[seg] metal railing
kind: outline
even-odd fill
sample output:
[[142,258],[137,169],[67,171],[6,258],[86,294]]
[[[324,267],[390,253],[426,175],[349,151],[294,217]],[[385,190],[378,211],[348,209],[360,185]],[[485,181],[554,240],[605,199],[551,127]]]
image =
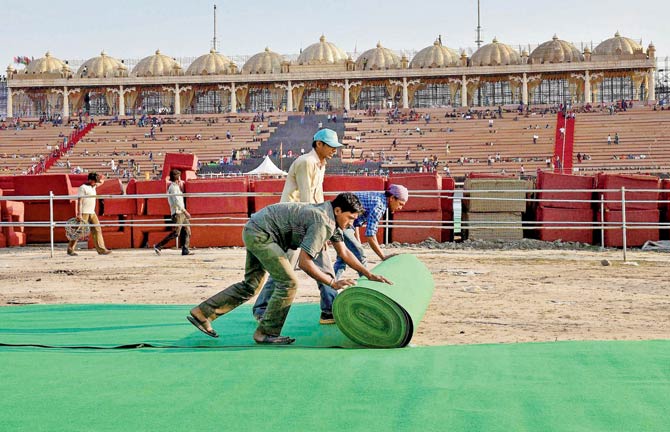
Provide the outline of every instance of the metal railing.
[[[460,209],[462,201],[481,201],[524,202],[527,210],[530,203],[587,203],[601,215],[598,221],[467,221],[457,220],[458,212],[454,211],[454,220],[420,220],[398,221],[390,220],[388,212],[385,220],[378,225],[385,229],[386,238],[385,243],[389,243],[389,229],[397,228],[459,230],[477,229],[503,230],[599,230],[601,246],[605,246],[605,232],[619,230],[623,237],[623,260],[627,260],[627,232],[633,230],[670,229],[670,222],[640,222],[628,220],[627,209],[636,208],[636,204],[653,204],[653,209],[659,209],[662,204],[670,206],[670,199],[630,199],[630,193],[663,193],[663,189],[629,189],[622,187],[618,189],[507,189],[467,190],[463,189],[449,190],[412,190],[409,199],[428,198],[453,200],[453,209]],[[0,222],[0,228],[9,227],[48,227],[50,231],[50,245],[51,257],[54,257],[54,231],[59,228],[64,228],[67,221],[55,220],[54,205],[56,201],[73,201],[78,199],[78,195],[54,195],[52,191],[49,195],[27,196],[0,196],[0,201],[49,201],[49,220],[22,222]],[[595,199],[570,199],[523,197],[482,197],[460,195],[469,193],[484,194],[535,194],[540,193],[586,193],[597,194]],[[191,226],[243,226],[249,218],[243,217],[197,215],[191,219]],[[207,193],[183,193],[184,198],[226,198],[279,197],[282,192],[209,192]],[[175,227],[175,223],[147,218],[128,221],[100,221],[100,227]],[[95,195],[96,199],[112,200],[119,199],[167,199],[167,193],[154,194],[104,195]],[[617,208],[621,208],[621,221],[607,222],[605,216],[607,204],[618,204]],[[620,199],[604,199],[608,193],[620,194]],[[325,192],[326,199],[331,198],[341,192]]]

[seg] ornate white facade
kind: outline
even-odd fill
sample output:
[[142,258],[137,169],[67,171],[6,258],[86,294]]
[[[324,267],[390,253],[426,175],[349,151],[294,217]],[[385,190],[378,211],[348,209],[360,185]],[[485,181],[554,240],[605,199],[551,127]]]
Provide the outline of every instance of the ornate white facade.
[[74,111],[87,110],[95,114],[128,115],[141,110],[175,113],[211,113],[244,110],[301,110],[305,104],[322,103],[335,109],[343,108],[396,105],[403,108],[427,106],[457,106],[517,104],[530,105],[561,102],[578,103],[608,102],[620,99],[654,100],[655,47],[651,43],[645,52],[641,45],[617,32],[614,37],[601,43],[592,52],[587,48],[581,52],[571,44],[556,37],[538,46],[532,53],[520,52],[496,39],[474,52],[471,57],[447,47],[438,41],[418,52],[411,62],[379,44],[354,61],[322,35],[319,41],[303,50],[297,60],[292,62],[267,48],[249,59],[239,71],[234,63],[222,54],[213,51],[198,58],[185,71],[174,59],[159,52],[141,60],[129,74],[123,63],[103,53],[89,60],[74,74],[64,63],[48,53],[21,70],[8,68],[8,116],[70,115]]

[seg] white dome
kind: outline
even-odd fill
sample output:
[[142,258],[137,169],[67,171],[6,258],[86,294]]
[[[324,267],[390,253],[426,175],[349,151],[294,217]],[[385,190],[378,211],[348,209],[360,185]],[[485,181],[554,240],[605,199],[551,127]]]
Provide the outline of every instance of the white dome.
[[127,67],[120,61],[108,55],[103,51],[100,56],[89,59],[77,70],[77,77],[92,78],[123,77],[128,75]]
[[160,53],[160,50],[156,50],[155,55],[144,58],[135,66],[131,74],[138,77],[168,76],[181,75],[183,73],[180,65],[172,58]]
[[583,56],[575,46],[567,41],[561,40],[555,35],[554,35],[551,41],[548,41],[540,45],[532,51],[529,57],[529,62],[538,64],[547,63],[555,63],[580,62],[584,60]]
[[46,52],[44,57],[31,61],[26,67],[24,71],[25,74],[61,74],[64,69],[69,70],[68,66],[64,62],[57,58],[51,56],[50,52]]
[[228,58],[212,49],[209,53],[199,57],[191,63],[186,72],[186,75],[216,75],[227,74],[232,61]]
[[432,45],[421,50],[414,56],[410,64],[410,68],[434,68],[454,66],[459,66],[459,56],[458,52],[443,45],[437,39]]
[[599,44],[593,51],[593,54],[598,55],[631,55],[635,53],[640,53],[644,50],[641,45],[635,41],[629,38],[621,36],[617,31],[613,38],[608,39]]
[[491,43],[483,46],[474,53],[471,58],[471,66],[488,66],[511,65],[516,65],[521,64],[521,59],[518,52],[508,45],[500,43],[495,37]]
[[322,35],[319,42],[309,46],[302,51],[297,60],[297,64],[329,64],[342,63],[347,60],[347,56],[345,52],[332,43],[326,41],[325,36]]
[[366,51],[360,55],[356,62],[357,68],[361,70],[392,69],[397,69],[401,67],[400,57],[391,50],[382,46],[380,42],[377,43],[376,48]]
[[281,65],[284,59],[281,55],[271,51],[267,46],[264,51],[249,58],[242,68],[241,73],[246,74],[264,74],[281,73]]

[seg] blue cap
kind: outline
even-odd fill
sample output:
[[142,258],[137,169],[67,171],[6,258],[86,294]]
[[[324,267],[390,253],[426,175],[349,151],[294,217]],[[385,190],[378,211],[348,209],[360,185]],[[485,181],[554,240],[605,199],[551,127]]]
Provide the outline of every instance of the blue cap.
[[344,145],[338,142],[337,133],[330,129],[325,128],[318,131],[313,137],[313,141],[321,141],[330,147],[335,148],[341,147]]

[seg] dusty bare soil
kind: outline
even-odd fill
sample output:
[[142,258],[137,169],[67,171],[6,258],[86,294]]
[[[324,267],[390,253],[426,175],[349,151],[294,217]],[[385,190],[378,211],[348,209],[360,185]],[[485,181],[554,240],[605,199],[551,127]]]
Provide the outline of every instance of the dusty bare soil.
[[[435,250],[416,247],[396,249],[392,252],[414,253],[429,267],[435,280],[435,290],[432,301],[413,341],[417,345],[434,345],[569,340],[629,340],[670,338],[670,254],[647,252],[628,252],[628,263],[623,263],[621,251],[523,250],[500,251],[480,250]],[[83,303],[195,304],[242,278],[245,252],[243,248],[221,249],[197,249],[194,256],[182,257],[177,250],[166,250],[158,257],[150,250],[119,250],[108,256],[99,256],[93,251],[81,250],[78,257],[67,257],[64,247],[58,246],[53,259],[45,246],[16,249],[0,249],[0,305]],[[297,298],[297,302],[318,302],[318,291],[313,281],[300,271],[301,284]],[[601,260],[609,260],[610,266],[603,266]]]

